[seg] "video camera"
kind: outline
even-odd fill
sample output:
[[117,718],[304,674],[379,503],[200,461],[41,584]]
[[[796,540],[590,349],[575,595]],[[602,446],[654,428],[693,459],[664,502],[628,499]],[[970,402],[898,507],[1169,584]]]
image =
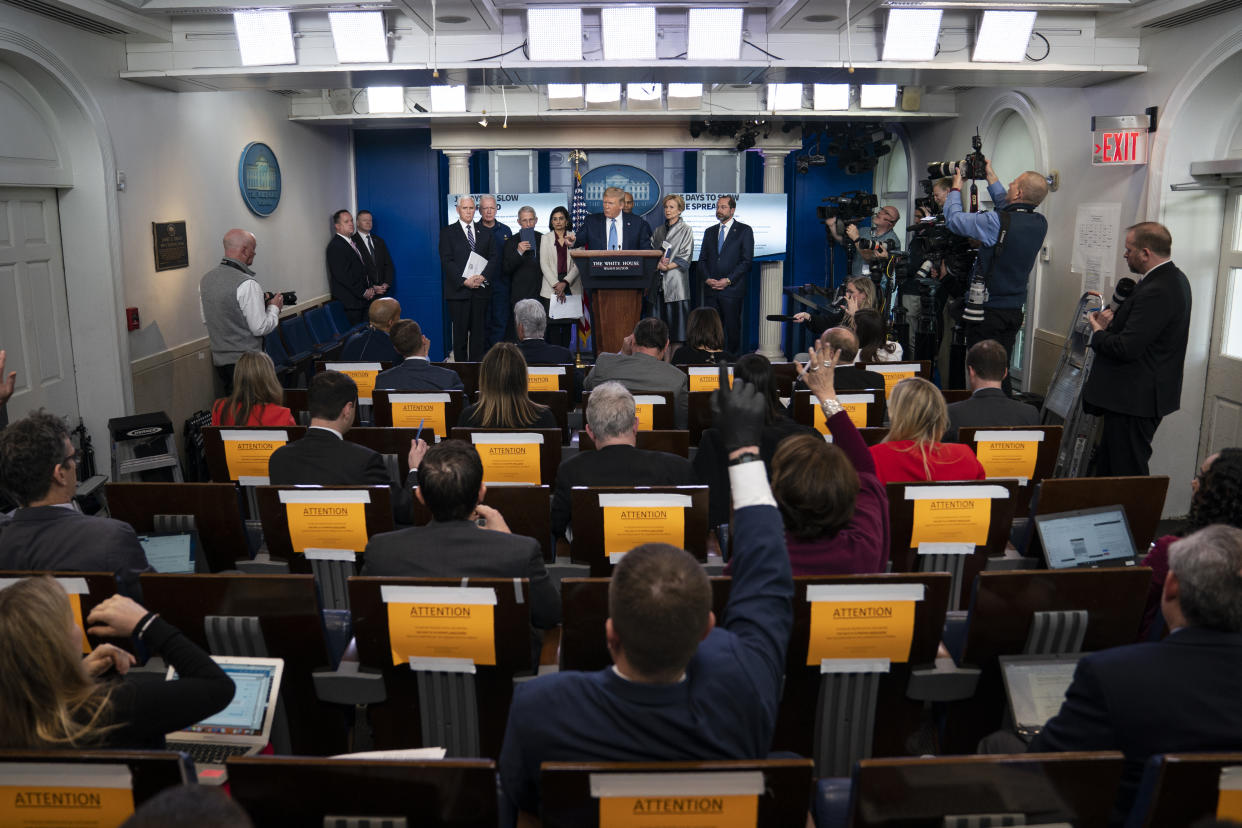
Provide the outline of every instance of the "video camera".
[[869,218],[878,205],[878,198],[873,194],[860,191],[851,191],[840,195],[821,199],[824,203],[817,207],[817,218],[821,221],[837,219],[845,223],[857,222]]
[[978,132],[972,139],[972,152],[961,162],[951,162],[947,161],[935,162],[928,165],[928,176],[933,179],[941,177],[952,176],[960,169],[962,178],[966,180],[986,179],[986,171],[987,161],[982,152],[982,142]]
[[[279,293],[283,300],[283,304],[285,307],[296,305],[298,300],[296,292],[290,291]],[[269,302],[278,294],[273,292],[264,292],[264,299],[265,303]]]

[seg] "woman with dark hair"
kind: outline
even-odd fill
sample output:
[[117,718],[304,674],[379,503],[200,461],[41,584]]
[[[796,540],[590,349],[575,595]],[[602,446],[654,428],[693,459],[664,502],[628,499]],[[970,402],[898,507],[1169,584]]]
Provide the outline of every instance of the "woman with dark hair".
[[854,328],[859,341],[858,360],[863,363],[888,362],[896,362],[902,359],[902,349],[901,344],[887,341],[887,331],[882,317],[879,312],[869,309],[860,309],[854,315]]
[[[734,378],[752,384],[766,403],[765,421],[760,446],[760,456],[769,469],[778,445],[787,438],[796,435],[810,435],[822,441],[822,437],[813,428],[794,422],[789,416],[777,393],[772,365],[767,358],[757,354],[747,354],[740,358],[734,367]],[[731,500],[731,492],[727,460],[719,428],[709,428],[703,432],[693,463],[699,479],[709,486],[709,526],[713,527],[728,523]]]
[[[564,296],[574,293],[571,288],[578,279],[579,273],[570,253],[573,243],[569,213],[563,205],[552,209],[549,219],[550,233],[541,237],[539,247],[539,262],[543,279],[540,290],[540,300],[544,307],[545,312],[549,312],[552,301],[564,302]],[[545,338],[549,343],[568,347],[572,320],[552,320],[550,314]]]
[[714,365],[722,358],[727,362],[734,362],[735,356],[724,351],[724,334],[723,327],[718,311],[710,307],[700,307],[691,312],[689,316],[686,344],[677,348],[670,361],[675,365],[702,364]]
[[227,706],[235,693],[233,682],[206,653],[172,626],[127,597],[115,595],[98,604],[85,620],[92,634],[110,637],[134,637],[176,669],[179,677],[173,681],[134,681],[125,676],[136,661],[131,654],[109,643],[98,646],[83,658],[83,637],[64,589],[54,579],[44,576],[23,579],[0,591],[0,747],[34,749],[63,748],[96,748],[163,749],[165,734],[196,724]]
[[835,396],[834,373],[840,352],[825,345],[817,345],[800,376],[819,400],[834,442],[828,443],[817,433],[790,437],[778,446],[771,464],[772,491],[785,524],[787,546],[794,575],[865,574],[884,572],[889,552],[888,502],[884,485],[877,477],[875,464],[860,434]]
[[1173,543],[1209,525],[1225,524],[1242,529],[1242,448],[1231,447],[1207,457],[1191,482],[1192,498],[1189,517],[1181,532],[1159,537],[1142,561],[1142,565],[1152,567],[1152,579],[1142,629],[1141,637],[1145,638],[1160,608],[1161,597],[1169,569],[1168,550]]
[[212,426],[292,426],[296,424],[289,408],[283,406],[283,390],[276,376],[273,362],[267,354],[260,351],[250,351],[242,354],[235,366],[233,381],[233,390],[230,396],[216,400],[212,409]]
[[520,350],[513,343],[501,342],[493,346],[485,355],[480,365],[478,402],[463,408],[457,426],[487,428],[560,428],[550,408],[535,403],[530,399],[528,391],[527,364]]
[[940,389],[922,377],[911,377],[898,382],[888,400],[890,426],[884,441],[870,448],[881,482],[922,482],[985,479],[987,474],[973,451],[966,445],[941,442],[948,428],[949,421],[946,403]]

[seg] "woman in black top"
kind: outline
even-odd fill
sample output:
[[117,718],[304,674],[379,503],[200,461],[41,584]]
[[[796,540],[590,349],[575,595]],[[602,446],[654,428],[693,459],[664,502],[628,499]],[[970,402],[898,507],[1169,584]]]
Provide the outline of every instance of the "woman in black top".
[[687,342],[675,351],[671,360],[674,365],[706,364],[713,365],[721,358],[733,363],[735,356],[724,351],[724,336],[722,323],[716,308],[700,307],[690,313],[688,323]]
[[0,591],[0,748],[163,748],[165,735],[201,721],[224,708],[233,699],[234,683],[204,651],[165,621],[125,596],[115,595],[96,606],[86,620],[91,634],[109,637],[134,636],[179,672],[176,681],[134,681],[124,676],[136,660],[131,654],[111,644],[100,645],[83,658],[81,630],[77,627],[67,594],[51,577],[31,577]]
[[464,408],[458,420],[457,426],[483,428],[560,428],[550,408],[535,403],[529,398],[526,360],[514,343],[501,342],[494,345],[485,355],[479,367],[479,393],[477,402]]

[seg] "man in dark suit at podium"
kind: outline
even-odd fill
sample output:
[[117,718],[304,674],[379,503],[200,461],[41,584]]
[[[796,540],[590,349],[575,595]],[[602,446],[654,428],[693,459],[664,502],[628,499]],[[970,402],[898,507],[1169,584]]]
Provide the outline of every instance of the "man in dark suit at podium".
[[741,352],[742,310],[746,292],[745,283],[753,262],[754,239],[752,227],[734,220],[736,201],[731,195],[718,198],[716,212],[718,223],[704,230],[697,270],[703,280],[703,305],[717,309],[723,324],[726,339],[725,351],[736,354]]
[[1107,309],[1090,313],[1088,320],[1093,331],[1088,346],[1096,351],[1094,363],[1084,385],[1082,395],[1085,411],[1102,415],[1101,439],[1096,453],[1096,476],[1147,476],[1153,436],[1163,417],[1179,409],[1192,301],[1190,285],[1184,273],[1171,261],[1171,233],[1161,224],[1144,221],[1127,229],[1124,256],[1131,272],[1141,278],[1135,290],[1114,313]]
[[[489,279],[492,275],[491,261],[499,262],[491,231],[474,222],[476,208],[474,198],[462,195],[455,206],[460,220],[442,228],[439,241],[439,252],[442,268],[444,296],[448,304],[451,323],[454,358],[458,361],[480,361],[485,351],[486,321],[492,290]],[[489,265],[474,273],[463,273],[472,252],[488,260]]]
[[622,213],[622,204],[625,194],[623,190],[611,186],[605,190],[603,198],[603,213],[588,215],[576,237],[574,247],[592,250],[651,250],[651,230],[641,217]]
[[337,210],[332,217],[334,233],[325,250],[332,298],[341,302],[349,322],[355,325],[365,320],[368,307],[376,292],[369,279],[368,268],[361,251],[354,240],[354,219],[348,210]]

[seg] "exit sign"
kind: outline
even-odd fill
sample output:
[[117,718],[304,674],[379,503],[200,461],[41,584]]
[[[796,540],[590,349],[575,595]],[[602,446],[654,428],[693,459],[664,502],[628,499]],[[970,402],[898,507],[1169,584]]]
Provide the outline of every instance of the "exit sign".
[[1093,149],[1092,154],[1092,164],[1098,166],[1143,165],[1148,162],[1148,146],[1153,112],[1144,115],[1096,116],[1091,119]]

